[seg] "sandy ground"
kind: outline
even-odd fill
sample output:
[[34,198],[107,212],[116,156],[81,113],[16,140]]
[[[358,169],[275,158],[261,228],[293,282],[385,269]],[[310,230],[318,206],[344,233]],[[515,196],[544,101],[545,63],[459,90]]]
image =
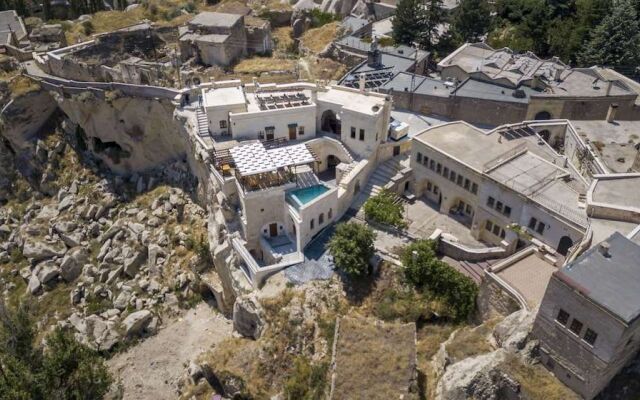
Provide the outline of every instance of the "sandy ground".
[[124,390],[124,399],[152,399],[156,400],[177,398],[177,383],[180,377],[184,374],[190,360],[194,360],[203,352],[210,349],[222,340],[232,336],[232,322],[226,319],[206,303],[202,302],[194,308],[188,311],[180,317],[165,322],[164,327],[154,336],[146,339],[126,352],[118,355],[108,361],[108,365],[115,378],[120,380]]

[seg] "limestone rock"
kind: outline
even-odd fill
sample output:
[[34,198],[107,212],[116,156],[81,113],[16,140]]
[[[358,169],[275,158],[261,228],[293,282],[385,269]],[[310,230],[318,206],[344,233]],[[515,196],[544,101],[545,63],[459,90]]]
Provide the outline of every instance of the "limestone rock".
[[265,324],[263,317],[263,309],[255,295],[246,295],[237,298],[233,310],[233,327],[238,333],[246,337],[250,337],[257,340],[260,337]]
[[129,315],[124,319],[123,323],[125,331],[126,336],[136,336],[140,335],[149,324],[152,320],[153,316],[150,311],[146,310],[142,310],[133,313]]
[[27,287],[27,292],[33,295],[37,295],[41,292],[42,286],[40,281],[36,275],[31,275],[28,282]]
[[49,284],[60,275],[60,270],[55,264],[48,263],[38,266],[38,270],[37,275],[39,281],[44,284]]
[[481,400],[519,399],[519,385],[498,368],[506,359],[506,352],[503,348],[493,352],[465,359],[448,367],[438,383],[436,391],[436,400],[465,400],[470,398]]
[[136,250],[133,255],[125,260],[124,265],[124,272],[129,276],[133,278],[137,273],[146,260],[147,256],[147,248],[143,249]]
[[58,256],[62,256],[65,252],[64,245],[61,243],[51,244],[29,238],[30,239],[25,240],[23,247],[23,255],[27,258],[31,258],[36,262],[44,260]]
[[81,273],[83,269],[83,266],[87,263],[88,259],[88,253],[86,249],[82,247],[75,247],[68,252],[63,259],[60,266],[61,271],[61,275],[65,281],[70,282],[74,281]]
[[524,310],[520,310],[509,315],[494,328],[493,335],[498,345],[507,350],[512,352],[516,352],[521,350],[525,347],[535,319],[536,313]]

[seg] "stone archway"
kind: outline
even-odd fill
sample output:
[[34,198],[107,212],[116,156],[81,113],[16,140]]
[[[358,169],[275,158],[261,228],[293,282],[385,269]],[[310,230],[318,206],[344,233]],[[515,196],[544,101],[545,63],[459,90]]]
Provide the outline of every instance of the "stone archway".
[[552,114],[547,111],[541,111],[537,113],[536,114],[534,118],[536,120],[548,120],[552,119]]
[[568,236],[563,236],[560,240],[557,249],[558,253],[559,253],[564,256],[567,256],[568,252],[568,251],[573,245],[573,240]]
[[340,135],[341,131],[341,123],[336,114],[331,110],[327,110],[322,113],[321,119],[321,129],[322,131]]

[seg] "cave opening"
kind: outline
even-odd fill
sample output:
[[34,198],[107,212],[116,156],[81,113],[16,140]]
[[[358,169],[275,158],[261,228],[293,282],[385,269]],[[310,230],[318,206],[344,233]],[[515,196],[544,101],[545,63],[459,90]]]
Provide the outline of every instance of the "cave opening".
[[93,149],[96,154],[103,154],[110,158],[115,164],[119,164],[122,158],[128,158],[132,155],[116,142],[112,141],[103,142],[100,138],[93,137]]

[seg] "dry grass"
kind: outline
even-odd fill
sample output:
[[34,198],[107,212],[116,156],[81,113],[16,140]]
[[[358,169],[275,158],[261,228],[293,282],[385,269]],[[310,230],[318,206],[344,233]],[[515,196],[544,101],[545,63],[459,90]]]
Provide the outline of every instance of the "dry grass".
[[316,79],[327,80],[336,80],[342,77],[347,72],[348,68],[347,66],[343,64],[328,58],[310,57],[305,59],[309,70],[303,70],[303,77],[312,80]]
[[40,84],[36,81],[26,76],[22,75],[18,75],[11,79],[8,84],[9,88],[11,92],[11,97],[16,98],[23,95],[40,90],[41,89]]
[[542,365],[526,365],[516,356],[510,355],[501,367],[505,373],[513,377],[520,383],[524,398],[535,400],[576,400],[580,397],[569,389],[550,373]]
[[376,323],[371,320],[350,317],[341,319],[337,338],[334,399],[347,399],[357,392],[359,398],[377,398],[386,399],[397,398],[402,392],[406,394],[414,373],[415,350],[415,324],[402,324]]
[[294,71],[296,63],[296,60],[285,59],[281,59],[270,57],[253,57],[251,58],[241,60],[234,68],[234,73],[245,74],[259,74],[271,71]]
[[282,54],[290,53],[293,51],[295,43],[293,37],[293,29],[290,27],[279,27],[272,30],[272,36],[274,41],[276,53],[284,53]]
[[476,327],[466,327],[457,332],[453,340],[448,344],[446,349],[448,354],[455,363],[465,358],[471,357],[492,351],[493,349],[488,339],[495,326],[499,321],[499,318],[495,318],[484,323]]
[[301,38],[302,46],[313,53],[319,53],[325,49],[328,44],[335,40],[339,33],[340,29],[340,22],[333,22],[317,28],[308,30]]

